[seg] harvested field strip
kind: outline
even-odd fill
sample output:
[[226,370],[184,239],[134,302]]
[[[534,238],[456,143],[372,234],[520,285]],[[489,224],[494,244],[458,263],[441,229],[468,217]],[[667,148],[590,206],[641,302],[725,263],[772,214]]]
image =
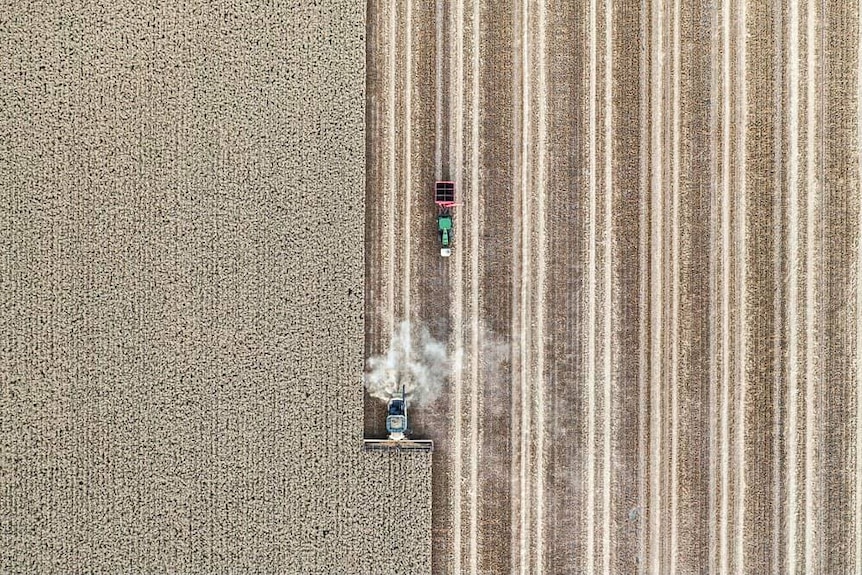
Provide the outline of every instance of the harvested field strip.
[[[446,331],[454,367],[447,391],[435,407],[416,410],[424,423],[445,427],[438,471],[452,481],[435,484],[435,565],[443,572],[844,572],[859,566],[859,549],[858,410],[858,284],[858,10],[833,0],[812,6],[789,0],[773,5],[727,0],[711,6],[672,0],[635,5],[607,0],[499,2],[460,0],[433,13],[426,32],[440,52],[431,70],[449,79],[433,96],[438,109],[413,107],[413,124],[432,113],[433,130],[412,133],[414,143],[442,132],[440,173],[457,181],[464,205],[455,210],[456,240],[452,259],[444,263],[412,242],[412,283],[431,274],[449,297]],[[430,288],[413,290],[419,320],[433,323],[440,293]],[[487,349],[496,338],[507,351],[492,361]],[[411,230],[425,238],[418,224],[415,202]]]

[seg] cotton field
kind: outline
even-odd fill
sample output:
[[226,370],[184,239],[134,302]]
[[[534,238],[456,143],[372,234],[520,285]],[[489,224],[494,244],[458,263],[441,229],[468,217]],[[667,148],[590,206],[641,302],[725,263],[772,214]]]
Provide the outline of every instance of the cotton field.
[[0,198],[2,309],[0,316],[0,572],[11,573],[428,573],[430,562],[430,455],[362,454],[365,5],[335,1],[300,5],[87,3],[13,3],[3,10],[0,41]]

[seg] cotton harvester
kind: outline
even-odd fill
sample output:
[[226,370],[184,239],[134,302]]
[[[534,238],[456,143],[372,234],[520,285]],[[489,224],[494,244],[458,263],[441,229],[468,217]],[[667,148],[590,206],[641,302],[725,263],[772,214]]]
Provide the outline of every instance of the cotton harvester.
[[369,451],[381,450],[404,451],[412,451],[433,452],[433,440],[416,440],[408,438],[408,425],[406,395],[402,385],[401,396],[390,399],[387,405],[386,427],[388,435],[387,439],[364,439],[364,450]]
[[455,197],[455,184],[451,181],[437,181],[435,184],[435,202],[438,208],[437,222],[437,226],[440,243],[440,253],[442,257],[449,257],[451,254],[451,248],[453,229],[452,208],[456,206]]

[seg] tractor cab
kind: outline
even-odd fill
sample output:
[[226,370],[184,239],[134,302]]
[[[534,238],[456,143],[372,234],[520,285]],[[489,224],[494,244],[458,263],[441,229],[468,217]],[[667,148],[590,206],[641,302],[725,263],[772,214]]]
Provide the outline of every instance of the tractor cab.
[[404,439],[407,428],[407,417],[405,400],[402,392],[402,397],[390,399],[388,403],[387,410],[386,427],[389,435],[389,439],[394,440],[399,440]]
[[441,214],[438,215],[437,220],[438,231],[441,249],[440,250],[441,257],[449,257],[451,253],[452,216],[447,209],[447,213]]

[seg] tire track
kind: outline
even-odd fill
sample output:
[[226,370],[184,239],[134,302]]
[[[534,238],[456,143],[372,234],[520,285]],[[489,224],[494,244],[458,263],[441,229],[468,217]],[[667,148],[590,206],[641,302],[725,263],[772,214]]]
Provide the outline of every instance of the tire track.
[[[455,280],[452,287],[453,307],[453,347],[455,351],[455,364],[453,368],[454,400],[454,436],[453,447],[454,483],[452,491],[453,495],[453,573],[462,572],[463,488],[463,448],[464,432],[462,423],[464,387],[464,293],[463,289],[464,275],[464,257],[463,250],[459,249],[454,251],[455,267]],[[450,145],[450,161],[456,182],[463,183],[464,125],[464,0],[458,0],[455,6],[454,21],[451,27],[455,35],[455,50],[453,57],[456,61],[454,69],[455,78],[452,84],[455,92],[454,125],[454,133],[450,135],[450,139],[455,141],[454,151]],[[465,234],[461,226],[455,226],[455,245],[465,245]]]
[[671,260],[672,276],[671,280],[670,361],[671,425],[670,484],[671,495],[670,515],[669,574],[675,575],[677,568],[678,542],[678,466],[678,431],[679,409],[678,405],[679,325],[680,290],[679,233],[680,169],[680,80],[681,76],[680,33],[680,0],[674,0],[673,5],[672,71],[672,99],[673,117],[672,124],[671,163],[672,196],[671,207]]
[[[721,475],[720,462],[714,461],[721,447],[719,435],[720,418],[718,414],[721,406],[720,366],[718,358],[720,351],[720,340],[714,333],[721,320],[719,313],[720,299],[718,295],[721,254],[719,212],[720,202],[717,191],[711,194],[709,213],[710,252],[719,256],[710,258],[709,281],[709,330],[710,334],[709,355],[709,401],[710,405],[709,428],[709,548],[708,571],[720,572],[720,551]],[[722,119],[719,106],[723,73],[719,57],[722,46],[721,27],[723,12],[715,9],[712,16],[712,34],[710,44],[711,61],[710,82],[710,100],[713,104],[710,108],[710,190],[718,190],[723,183],[721,178],[720,143],[718,135]]]
[[649,304],[650,322],[649,327],[650,371],[649,375],[650,437],[650,523],[649,531],[651,572],[658,573],[662,571],[662,520],[663,506],[661,473],[662,465],[663,427],[662,399],[663,299],[663,252],[662,248],[663,232],[663,180],[662,133],[664,113],[663,106],[664,54],[664,18],[662,5],[658,4],[653,10],[652,34],[653,42],[652,60],[650,70],[651,93],[650,160],[651,185],[650,200],[650,231]]
[[436,49],[435,56],[435,145],[434,158],[435,180],[444,179],[442,166],[443,160],[443,143],[445,130],[444,125],[444,83],[443,60],[445,35],[444,31],[445,15],[444,6],[447,0],[435,0],[435,45]]
[[515,335],[519,344],[519,357],[517,378],[519,393],[519,464],[518,473],[519,499],[517,504],[518,536],[518,562],[520,573],[525,574],[531,571],[531,550],[532,541],[530,535],[531,518],[529,504],[531,500],[530,477],[532,452],[531,447],[531,402],[529,380],[532,361],[532,343],[529,332],[532,288],[530,221],[530,184],[532,172],[531,122],[531,52],[529,0],[523,0],[521,7],[520,31],[521,43],[520,66],[521,70],[521,108],[519,181],[515,184],[520,202],[520,266],[514,266],[521,272],[515,277],[520,277],[520,289],[517,312],[518,320]]
[[537,358],[536,357],[535,391],[537,448],[536,453],[536,517],[535,522],[536,540],[535,544],[536,550],[535,572],[540,575],[544,572],[545,474],[545,330],[546,263],[546,211],[547,149],[547,57],[545,41],[546,33],[545,1],[541,0],[538,4],[537,25],[538,46],[537,53],[538,86],[537,151],[536,213],[537,243],[537,276],[535,345]]
[[604,7],[604,214],[605,229],[604,236],[604,265],[603,350],[603,469],[602,486],[603,490],[602,555],[602,572],[611,573],[612,537],[611,527],[612,517],[612,502],[611,493],[612,473],[611,469],[612,455],[612,426],[613,410],[612,397],[614,345],[613,338],[613,272],[612,265],[614,232],[613,219],[613,94],[613,7],[612,0],[606,0]]
[[[641,11],[640,33],[645,49],[641,51],[639,88],[640,94],[640,149],[646,151],[640,155],[639,170],[639,229],[638,248],[639,256],[638,339],[640,343],[638,357],[639,419],[638,442],[638,493],[639,507],[644,513],[647,522],[651,521],[650,477],[650,397],[650,358],[648,340],[650,332],[650,265],[649,249],[651,236],[650,219],[650,174],[652,145],[652,126],[650,120],[653,91],[651,59],[653,7]],[[649,523],[638,530],[638,574],[645,574],[650,563],[651,537]]]
[[[522,471],[525,454],[522,438],[523,428],[524,343],[523,338],[523,294],[525,290],[523,284],[523,217],[514,217],[512,225],[513,242],[512,251],[512,276],[513,282],[511,339],[513,347],[511,373],[512,384],[511,425],[512,453],[510,473],[511,499],[511,570],[522,574],[526,572],[523,553],[525,547],[522,509],[525,503],[523,475]],[[524,0],[513,8],[514,34],[517,39],[513,43],[514,99],[521,102],[521,114],[514,112],[514,121],[512,189],[513,189],[512,214],[523,214],[524,189],[523,180],[525,170],[523,150],[526,135],[524,105],[526,63],[524,59],[525,28],[526,22]]]

